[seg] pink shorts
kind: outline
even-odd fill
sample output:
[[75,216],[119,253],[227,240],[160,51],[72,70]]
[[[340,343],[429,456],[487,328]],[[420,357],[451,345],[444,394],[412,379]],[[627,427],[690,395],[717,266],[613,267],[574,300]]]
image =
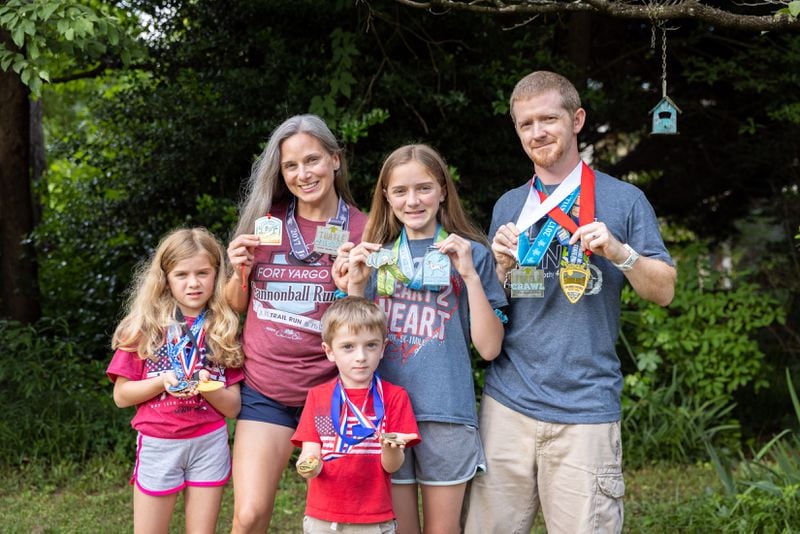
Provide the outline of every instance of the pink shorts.
[[131,480],[145,494],[156,496],[171,494],[180,491],[187,486],[221,486],[226,484],[231,474],[231,457],[229,448],[227,426],[223,426],[207,434],[193,438],[177,439],[155,438],[139,433],[138,438],[136,463]]

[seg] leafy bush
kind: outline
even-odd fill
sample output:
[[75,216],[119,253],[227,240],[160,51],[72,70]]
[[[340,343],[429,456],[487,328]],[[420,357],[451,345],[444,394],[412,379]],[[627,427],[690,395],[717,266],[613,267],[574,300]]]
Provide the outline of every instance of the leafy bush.
[[764,354],[758,346],[756,336],[759,330],[776,322],[784,322],[785,314],[776,297],[766,292],[739,273],[724,275],[713,268],[704,242],[694,242],[676,254],[678,277],[674,302],[666,309],[640,300],[629,286],[625,288],[622,299],[623,349],[629,353],[635,365],[631,385],[655,389],[667,383],[674,375],[679,381],[678,388],[693,395],[699,403],[720,399],[724,402],[732,402],[734,392],[747,385],[762,387],[767,383],[765,378],[769,370],[764,361]]
[[63,321],[42,319],[38,324],[30,326],[11,321],[0,321],[0,352],[6,356],[6,364],[0,367],[0,403],[7,415],[0,420],[0,463],[14,465],[41,460],[54,464],[63,461],[82,461],[98,453],[108,451],[128,454],[133,442],[130,438],[129,412],[117,409],[112,400],[110,384],[105,376],[105,363],[88,359],[78,351]]
[[730,415],[735,405],[725,402],[724,398],[705,400],[681,390],[682,381],[674,371],[671,383],[661,388],[639,387],[642,383],[637,383],[637,375],[629,375],[626,379],[626,393],[623,397],[623,415],[622,419],[625,465],[629,468],[638,468],[648,464],[662,462],[687,464],[706,458],[705,442],[715,442],[738,451],[739,425]]
[[[721,454],[712,447],[708,447],[710,456],[725,489],[726,496],[721,501],[716,514],[725,521],[725,532],[795,532],[800,524],[800,435],[786,430],[772,439],[749,459],[742,458],[737,468],[733,469],[727,455]],[[787,369],[786,378],[798,423],[800,423],[800,403]]]

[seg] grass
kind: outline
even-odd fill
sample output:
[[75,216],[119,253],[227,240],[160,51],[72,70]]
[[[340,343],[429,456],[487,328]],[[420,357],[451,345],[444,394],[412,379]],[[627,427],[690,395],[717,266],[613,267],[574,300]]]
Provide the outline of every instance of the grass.
[[[131,489],[127,483],[130,466],[117,460],[102,462],[95,459],[84,466],[68,465],[44,468],[30,464],[21,469],[0,468],[0,508],[3,512],[2,532],[34,534],[67,533],[132,532]],[[709,465],[657,466],[626,472],[625,532],[692,532],[692,525],[685,512],[709,494],[721,491],[715,472]],[[306,486],[292,470],[287,469],[284,473],[273,516],[271,533],[300,533]],[[216,532],[226,533],[230,530],[232,511],[232,487],[227,485]],[[176,533],[185,531],[181,498],[170,529]],[[541,516],[533,532],[544,532]],[[678,515],[682,526],[675,525]]]

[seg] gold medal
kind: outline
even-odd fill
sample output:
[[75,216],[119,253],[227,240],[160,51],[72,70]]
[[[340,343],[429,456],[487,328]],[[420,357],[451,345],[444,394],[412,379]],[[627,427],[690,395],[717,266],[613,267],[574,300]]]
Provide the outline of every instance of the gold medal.
[[591,274],[587,263],[580,264],[574,263],[562,263],[559,274],[560,284],[565,295],[569,301],[573,304],[577,303],[585,293]]
[[197,383],[196,389],[201,392],[208,392],[215,391],[224,387],[224,383],[220,381],[212,380],[206,381],[201,381]]
[[309,456],[296,464],[296,469],[300,475],[313,473],[317,468],[320,462],[318,458],[314,456]]

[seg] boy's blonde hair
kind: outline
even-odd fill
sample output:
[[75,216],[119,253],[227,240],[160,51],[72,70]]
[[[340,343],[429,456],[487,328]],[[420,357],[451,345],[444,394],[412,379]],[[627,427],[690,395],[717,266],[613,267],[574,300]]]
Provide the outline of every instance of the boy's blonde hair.
[[322,339],[326,344],[331,345],[334,336],[342,325],[346,325],[351,333],[357,333],[364,330],[380,332],[381,338],[386,339],[387,323],[386,315],[377,304],[362,297],[354,296],[349,296],[341,299],[334,301],[324,314],[322,318]]
[[155,359],[157,351],[164,343],[166,330],[175,320],[178,305],[169,288],[167,276],[179,262],[190,258],[199,253],[206,255],[215,272],[214,291],[206,305],[208,310],[205,323],[207,356],[212,363],[228,367],[241,367],[244,358],[238,338],[239,318],[224,298],[224,287],[227,279],[223,249],[214,236],[204,228],[176,229],[162,238],[154,254],[139,267],[126,302],[126,314],[115,330],[112,339],[112,348],[136,352],[143,358]]

